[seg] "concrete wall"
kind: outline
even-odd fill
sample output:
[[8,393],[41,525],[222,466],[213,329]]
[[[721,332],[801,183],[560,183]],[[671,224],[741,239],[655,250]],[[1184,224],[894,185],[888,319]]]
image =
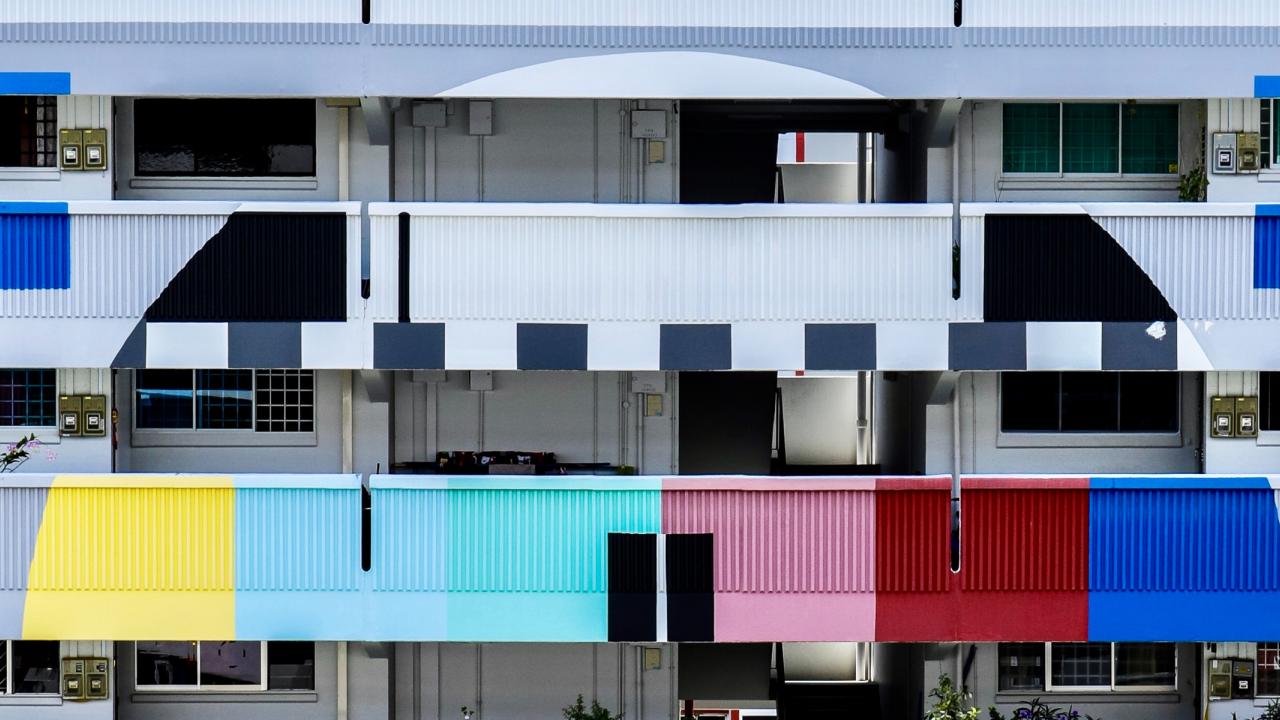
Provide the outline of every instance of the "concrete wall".
[[782,391],[787,460],[788,464],[811,465],[847,465],[855,463],[858,437],[857,377],[810,378],[780,378],[778,384]]
[[[100,171],[61,171],[58,167],[46,168],[0,168],[0,196],[9,201],[109,200],[112,196],[112,170],[116,161],[112,145],[115,141],[112,117],[112,98],[103,96],[76,95],[57,97],[57,128],[62,129],[108,129],[108,169]],[[60,163],[60,154],[55,158]]]
[[[1153,442],[1151,436],[1076,436],[1069,434],[1047,434],[1032,440],[1025,435],[1002,435],[999,431],[999,373],[989,372],[961,373],[956,385],[960,405],[960,441],[961,473],[1200,473],[1197,451],[1201,433],[1199,376],[1189,372],[1182,375],[1182,431],[1178,436]],[[952,403],[925,406],[926,425],[925,474],[952,472]],[[1170,446],[1157,446],[1167,440]]]
[[[1258,438],[1211,438],[1206,433],[1205,446],[1205,471],[1209,473],[1273,473],[1280,465],[1280,432],[1260,432]],[[1210,420],[1210,398],[1217,396],[1248,396],[1257,397],[1259,393],[1259,374],[1255,372],[1209,372],[1205,374],[1204,395],[1201,418],[1201,428],[1208,428]]]
[[134,644],[122,642],[116,644],[116,690],[119,695],[117,720],[208,720],[216,718],[235,718],[239,720],[326,720],[337,717],[336,668],[336,643],[315,643],[316,691],[239,692],[173,692],[169,693],[139,692],[135,689],[134,660]]
[[674,645],[648,645],[662,650],[660,668],[645,670],[641,662],[643,646],[624,644],[497,644],[397,643],[394,664],[396,683],[394,717],[398,720],[443,720],[461,717],[460,708],[466,706],[476,711],[477,720],[525,720],[531,718],[560,718],[562,708],[573,703],[579,693],[589,706],[593,697],[615,714],[623,713],[630,720],[654,720],[676,717],[676,649]]
[[[42,696],[32,697],[0,695],[0,720],[111,720],[114,716],[115,687],[113,683],[109,699],[89,702],[65,702],[59,697]],[[60,657],[102,657],[111,658],[113,653],[113,643],[109,641],[61,641],[60,646]]]
[[[27,473],[86,472],[111,472],[111,437],[60,437],[56,426],[38,428],[26,427],[0,427],[0,446],[5,446],[33,433],[42,444],[30,452],[30,458],[16,470]],[[107,408],[112,406],[111,371],[92,369],[59,369],[57,373],[59,394],[95,394],[107,395]]]
[[[1273,203],[1280,202],[1280,169],[1273,160],[1273,168],[1257,174],[1227,175],[1217,175],[1210,173],[1207,199],[1211,202],[1254,202]],[[1205,168],[1212,168],[1212,134],[1216,132],[1258,132],[1260,121],[1260,101],[1255,99],[1210,99],[1207,103],[1207,123],[1205,139]]]
[[[967,101],[959,117],[957,128],[961,150],[960,186],[963,200],[970,202],[1052,202],[1177,201],[1178,176],[1097,178],[1093,177],[1029,178],[1002,175],[1003,121],[1003,102],[998,100]],[[1202,132],[1205,122],[1205,102],[1198,100],[1185,100],[1180,102],[1180,171],[1185,172],[1199,162]],[[950,158],[947,152],[931,150],[929,154],[929,201],[942,202],[950,200]]]

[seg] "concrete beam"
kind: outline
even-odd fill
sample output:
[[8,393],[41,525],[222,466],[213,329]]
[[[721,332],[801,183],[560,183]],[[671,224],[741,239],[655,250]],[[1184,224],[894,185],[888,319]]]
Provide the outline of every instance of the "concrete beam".
[[950,147],[959,115],[965,100],[958,98],[941,100],[928,101],[926,127],[928,135],[928,147],[935,148]]
[[390,146],[393,129],[393,122],[394,108],[387,97],[362,97],[360,101],[361,109],[368,132],[370,144],[374,146]]

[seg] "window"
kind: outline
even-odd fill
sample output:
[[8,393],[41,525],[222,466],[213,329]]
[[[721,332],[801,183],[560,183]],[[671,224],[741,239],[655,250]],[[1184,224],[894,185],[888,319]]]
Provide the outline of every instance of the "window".
[[214,430],[234,430],[264,432],[314,432],[314,371],[305,370],[140,370],[135,375],[135,427],[143,429]]
[[1262,168],[1267,169],[1280,167],[1275,161],[1275,156],[1280,136],[1280,131],[1277,127],[1277,110],[1280,110],[1280,100],[1274,99],[1261,99],[1260,104],[1260,162]]
[[1280,372],[1260,372],[1259,408],[1259,427],[1261,431],[1280,431]]
[[60,694],[59,668],[60,664],[60,650],[58,641],[0,641],[0,695]]
[[0,98],[0,167],[46,168],[56,168],[58,145],[57,110],[57,98],[52,96],[9,96]]
[[1003,171],[1007,174],[1093,174],[1097,175],[1140,174],[1175,175],[1178,171],[1178,105],[1146,103],[1004,103],[1003,108]]
[[200,690],[223,691],[314,690],[314,642],[218,641],[141,641],[136,643],[135,684],[139,690]]
[[134,104],[135,174],[139,176],[186,176],[219,177],[277,176],[294,177],[315,175],[316,109],[314,100],[305,99],[138,99]]
[[56,412],[57,394],[56,371],[51,369],[11,369],[0,371],[0,426],[17,427],[51,427],[56,425]]
[[[1176,688],[1176,645],[1169,643],[1000,643],[999,648],[998,689],[1002,692],[1170,690]],[[1044,669],[1046,663],[1050,669],[1047,678]]]
[[1001,374],[1001,431],[1008,433],[1175,433],[1179,428],[1180,374],[1172,372],[1007,372]]
[[1259,642],[1256,648],[1256,695],[1261,696],[1280,696],[1280,643],[1274,642]]

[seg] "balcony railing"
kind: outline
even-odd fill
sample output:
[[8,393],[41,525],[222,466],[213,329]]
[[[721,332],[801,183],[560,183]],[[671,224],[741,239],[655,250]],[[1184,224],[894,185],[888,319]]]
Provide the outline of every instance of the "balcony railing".
[[702,478],[373,476],[368,482],[372,510],[364,515],[360,478],[353,476],[7,476],[0,480],[0,630],[12,637],[38,639],[113,638],[623,641],[901,641],[1138,640],[1189,641],[1274,636],[1280,629],[1273,610],[1280,597],[1280,528],[1272,482],[1261,476],[963,477],[958,544],[952,539],[951,478]]

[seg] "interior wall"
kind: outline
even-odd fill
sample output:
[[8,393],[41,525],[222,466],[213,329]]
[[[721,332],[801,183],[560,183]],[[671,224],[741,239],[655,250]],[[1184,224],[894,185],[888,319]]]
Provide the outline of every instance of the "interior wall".
[[781,391],[785,432],[787,463],[795,465],[850,465],[856,462],[858,431],[858,386],[856,377],[836,377],[820,378],[779,378],[778,385]]
[[772,440],[777,373],[760,372],[686,372],[680,374],[679,437],[679,465],[681,474],[734,474],[767,475],[771,469]]
[[[459,717],[463,705],[477,712],[476,717],[488,720],[523,720],[527,718],[555,718],[581,694],[589,708],[593,697],[615,714],[638,720],[672,719],[676,717],[676,646],[662,643],[645,646],[616,643],[505,643],[483,644],[457,643],[398,643],[396,647],[396,684],[394,716],[398,720],[441,720]],[[642,659],[644,646],[660,650],[660,662],[657,668],[645,669]]]
[[[107,96],[72,95],[57,97],[57,129],[106,129],[108,133],[108,161],[106,170],[94,171],[63,171],[59,168],[0,168],[0,196],[7,201],[46,201],[63,202],[71,200],[109,200],[112,196],[112,173],[116,161],[113,144],[116,140],[113,125],[112,98]],[[55,153],[59,163],[61,156]]]
[[873,374],[873,410],[871,414],[875,462],[879,465],[883,474],[911,474],[919,472],[922,464],[916,462],[913,453],[917,423],[916,414],[913,410],[911,374],[906,373],[881,371]]
[[[1207,200],[1213,202],[1250,202],[1271,203],[1280,202],[1280,167],[1254,174],[1220,175],[1210,173]],[[1258,132],[1260,128],[1260,99],[1209,99],[1206,104],[1207,128],[1204,136],[1205,168],[1212,168],[1212,134],[1216,132]]]
[[[60,437],[57,426],[36,428],[26,427],[0,428],[0,447],[5,447],[26,436],[35,435],[40,444],[29,450],[29,458],[13,471],[28,473],[98,473],[111,472],[112,457],[110,427],[107,435],[100,437]],[[91,395],[106,395],[108,414],[114,398],[111,389],[111,371],[99,369],[58,369],[57,374],[58,394]]]
[[[117,691],[114,682],[110,682],[109,699],[86,702],[65,701],[57,697],[46,697],[0,696],[0,720],[110,720],[115,717],[114,706]],[[109,641],[60,641],[60,657],[66,658],[77,657],[113,657],[113,643]]]
[[[1280,464],[1280,432],[1259,432],[1258,438],[1215,438],[1205,435],[1205,473],[1273,473]],[[1215,396],[1259,396],[1259,374],[1255,372],[1209,372],[1205,373],[1204,400],[1199,421],[1202,428],[1209,428],[1211,410],[1211,398]]]

